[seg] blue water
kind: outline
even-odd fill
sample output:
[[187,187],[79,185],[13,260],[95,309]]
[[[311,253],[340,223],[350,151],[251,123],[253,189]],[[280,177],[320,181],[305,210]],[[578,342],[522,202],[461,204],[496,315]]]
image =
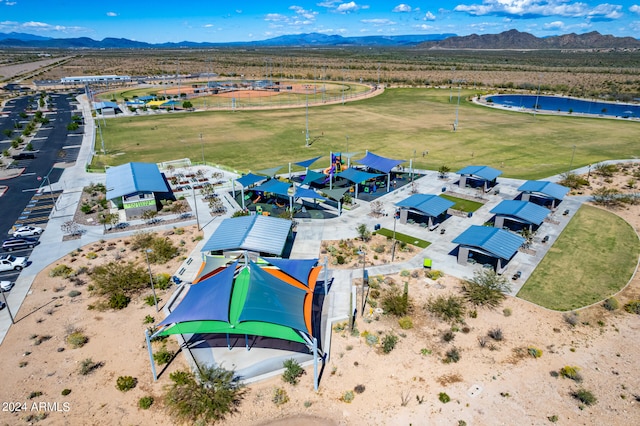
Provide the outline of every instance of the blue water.
[[574,113],[590,114],[626,118],[640,118],[640,105],[602,102],[564,97],[538,95],[494,95],[487,96],[487,100],[491,99],[495,105],[499,105],[516,108],[523,108],[533,110],[537,99],[538,107],[537,111],[561,112],[568,113],[570,110]]

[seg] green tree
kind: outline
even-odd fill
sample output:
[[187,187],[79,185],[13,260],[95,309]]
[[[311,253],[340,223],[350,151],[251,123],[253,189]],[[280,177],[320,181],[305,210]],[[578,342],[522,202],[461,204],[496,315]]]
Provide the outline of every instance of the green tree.
[[193,108],[193,106],[192,102],[188,101],[184,101],[182,105],[183,108],[185,109],[189,109]]
[[8,128],[3,130],[3,134],[8,138],[10,138],[13,132],[13,130]]
[[104,229],[106,232],[107,228],[107,225],[110,225],[110,230],[119,220],[119,215],[116,213],[101,213],[99,219],[99,223],[103,224]]
[[449,172],[450,172],[450,168],[448,166],[444,165],[442,165],[438,170],[439,177],[443,179],[447,177]]
[[371,233],[366,224],[361,224],[356,227],[358,234],[362,241],[368,241],[371,237]]
[[142,290],[150,287],[149,276],[147,270],[132,263],[133,262],[123,263],[111,262],[104,265],[96,266],[91,273],[91,278],[95,285],[94,290],[96,294],[109,296],[113,294],[123,294],[128,295],[137,293]]
[[510,291],[510,286],[506,277],[499,275],[492,269],[483,268],[474,272],[473,278],[465,281],[462,286],[463,293],[467,301],[473,305],[478,306],[485,306],[491,308],[497,308],[505,297],[504,292]]
[[197,376],[189,371],[177,371],[169,375],[173,383],[166,387],[165,404],[168,411],[178,423],[201,424],[212,424],[223,419],[228,415],[237,412],[245,391],[243,385],[234,377],[234,373],[219,367],[200,367]]

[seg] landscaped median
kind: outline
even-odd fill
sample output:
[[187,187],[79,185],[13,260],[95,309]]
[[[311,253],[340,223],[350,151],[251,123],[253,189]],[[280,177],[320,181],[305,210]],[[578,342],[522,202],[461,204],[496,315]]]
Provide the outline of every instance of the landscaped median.
[[626,285],[635,272],[640,250],[640,242],[634,229],[624,220],[614,214],[599,208],[583,205],[575,215],[517,295],[521,298],[553,310],[566,311],[576,309],[596,303],[616,293]]
[[[430,242],[421,239],[405,234],[396,231],[395,236],[396,240],[404,243],[413,245],[422,248],[427,248],[430,244]],[[393,231],[385,228],[382,228],[374,232],[380,235],[384,236],[388,238],[393,238]]]

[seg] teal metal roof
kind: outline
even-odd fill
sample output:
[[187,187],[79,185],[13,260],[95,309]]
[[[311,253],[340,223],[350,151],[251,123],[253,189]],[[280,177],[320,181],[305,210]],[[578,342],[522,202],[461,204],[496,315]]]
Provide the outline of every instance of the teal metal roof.
[[481,178],[488,181],[492,181],[502,174],[502,171],[492,168],[488,166],[468,166],[455,173],[462,175],[469,175]]
[[525,241],[525,239],[520,236],[504,230],[492,227],[473,225],[466,230],[452,241],[453,243],[474,248],[479,248],[496,257],[508,260],[514,256]]
[[511,216],[531,224],[540,225],[548,215],[550,211],[544,207],[538,205],[532,202],[516,200],[504,200],[490,211],[492,213],[503,216]]
[[569,188],[552,182],[536,180],[528,180],[518,188],[518,191],[532,193],[538,193],[558,200],[562,200],[567,193],[569,192]]
[[414,194],[397,203],[396,206],[401,207],[413,208],[429,216],[437,217],[455,204],[454,202],[447,200],[436,195],[424,194]]
[[253,188],[254,191],[261,191],[265,192],[272,193],[285,197],[289,197],[289,190],[292,186],[290,184],[280,181],[276,179],[272,179],[265,182],[258,186]]
[[256,252],[272,254],[278,256],[282,254],[291,226],[291,221],[284,219],[259,215],[251,215],[225,219],[219,226],[202,248],[201,252],[235,250],[247,250]]
[[106,199],[111,200],[123,196],[133,194],[140,192],[168,192],[169,190],[163,177],[155,163],[128,163],[118,166],[108,168],[106,172],[106,184],[107,190]]

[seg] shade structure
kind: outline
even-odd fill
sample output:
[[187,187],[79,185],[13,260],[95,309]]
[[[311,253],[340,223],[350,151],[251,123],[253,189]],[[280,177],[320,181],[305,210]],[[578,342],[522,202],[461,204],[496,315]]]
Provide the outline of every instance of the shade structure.
[[520,247],[525,241],[525,239],[512,233],[501,229],[476,225],[472,225],[466,230],[452,241],[453,243],[480,249],[490,254],[495,257],[507,260],[511,259],[517,252]]
[[106,172],[106,182],[107,190],[106,197],[109,201],[115,198],[140,192],[168,192],[169,190],[165,181],[156,164],[152,163],[137,163],[133,162],[117,166],[108,168]]
[[492,181],[501,175],[502,175],[502,171],[492,168],[488,166],[476,166],[470,165],[456,172],[457,174],[464,175],[468,175],[476,177],[488,181]]
[[300,186],[296,186],[295,193],[295,198],[309,198],[317,200],[326,201],[326,198],[314,190],[308,188],[304,188]]
[[266,169],[258,170],[256,173],[267,176],[271,177],[275,176],[275,174],[284,166],[276,166],[278,167],[274,167]]
[[214,275],[219,272],[222,268],[226,267],[232,260],[227,257],[219,255],[218,256],[208,255],[203,255],[203,262],[200,267],[196,275],[196,278],[193,279],[193,283],[195,284],[208,278]]
[[333,200],[338,201],[340,201],[344,195],[349,189],[350,188],[336,188],[329,190],[327,189],[323,189],[322,192],[328,197]]
[[278,195],[285,197],[289,197],[289,190],[292,186],[290,184],[280,181],[276,179],[272,179],[258,186],[253,188],[254,191],[259,191],[272,193]]
[[399,202],[395,206],[402,207],[412,208],[421,212],[426,215],[436,217],[445,212],[455,204],[455,203],[435,195],[425,194],[414,194]]
[[354,168],[349,168],[341,172],[335,176],[346,179],[354,183],[359,183],[364,182],[370,179],[373,179],[380,176],[383,176],[383,174],[377,174],[365,172],[358,170]]
[[261,176],[250,173],[249,173],[235,180],[242,185],[242,187],[246,187],[251,185],[262,181],[266,179],[266,177],[265,176]]
[[326,179],[329,177],[328,176],[322,173],[317,172],[310,170],[309,170],[306,175],[303,181],[302,182],[303,185],[308,185],[321,179]]
[[[162,322],[158,324],[159,330],[153,335],[160,336],[174,334],[205,333],[242,334],[276,338],[308,344],[313,335],[313,295],[316,281],[320,268],[316,260],[287,261],[281,263],[283,269],[274,264],[258,264],[253,262],[243,265],[235,262],[216,274],[197,284],[191,285],[183,299]],[[299,281],[292,273],[305,280]]]
[[318,156],[310,159],[294,163],[295,165],[306,168],[308,167],[322,157],[320,156]]
[[258,215],[251,215],[228,218],[223,221],[202,248],[201,252],[215,252],[229,250],[246,250],[278,256],[282,254],[292,225],[291,221],[277,217]]
[[366,166],[372,169],[377,170],[386,174],[390,172],[393,168],[402,163],[406,160],[399,160],[382,157],[368,151],[364,158],[357,160],[353,160],[358,163]]
[[535,193],[543,195],[558,200],[562,200],[567,193],[569,192],[569,188],[552,182],[544,181],[528,180],[518,188],[518,191],[531,193]]
[[549,215],[550,211],[547,209],[531,202],[516,200],[504,200],[491,210],[491,213],[502,216],[508,216],[523,222],[536,225],[542,224],[546,217]]

